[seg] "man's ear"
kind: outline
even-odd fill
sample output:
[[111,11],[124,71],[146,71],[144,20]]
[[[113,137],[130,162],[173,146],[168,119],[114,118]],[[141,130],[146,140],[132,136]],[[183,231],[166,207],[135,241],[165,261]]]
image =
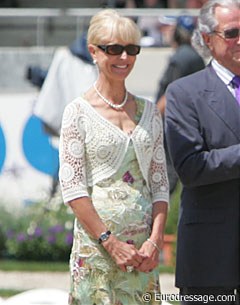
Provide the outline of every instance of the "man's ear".
[[205,43],[211,51],[212,48],[211,35],[210,35],[206,33],[202,33],[202,37]]

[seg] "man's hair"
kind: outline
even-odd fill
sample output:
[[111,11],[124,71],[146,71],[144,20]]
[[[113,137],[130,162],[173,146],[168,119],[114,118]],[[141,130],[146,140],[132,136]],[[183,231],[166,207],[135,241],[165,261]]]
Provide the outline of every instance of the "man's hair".
[[176,28],[175,28],[173,36],[173,39],[179,46],[185,44],[191,44],[191,37],[194,29],[196,25],[196,18],[192,16],[182,15],[177,18]]
[[204,57],[208,57],[211,55],[210,51],[208,47],[205,43],[203,39],[202,34],[203,33],[209,34],[213,32],[218,24],[218,22],[215,17],[215,11],[216,7],[235,7],[240,9],[240,0],[209,0],[202,6],[198,19],[197,26],[193,33],[192,38],[192,44],[197,51]]

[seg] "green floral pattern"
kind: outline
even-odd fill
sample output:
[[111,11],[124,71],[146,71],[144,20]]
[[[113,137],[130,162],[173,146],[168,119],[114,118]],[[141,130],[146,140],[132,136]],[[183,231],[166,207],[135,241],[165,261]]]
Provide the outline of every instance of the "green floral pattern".
[[[103,247],[90,237],[76,220],[74,231],[74,239],[70,261],[71,281],[71,289],[69,300],[69,305],[133,305],[146,304],[142,299],[143,294],[147,292],[152,293],[159,293],[159,270],[155,269],[150,273],[143,273],[135,270],[131,273],[122,272],[117,266]],[[98,183],[90,191],[93,203],[97,211],[109,230],[121,240],[130,243],[134,243],[139,249],[143,242],[149,237],[151,228],[152,218],[152,212],[151,195],[146,187],[146,183],[143,178],[136,157],[134,148],[130,141],[130,144],[122,166],[115,175]],[[138,120],[139,120],[143,106],[141,103],[138,107]],[[154,302],[154,296],[148,304],[158,304],[161,302]]]

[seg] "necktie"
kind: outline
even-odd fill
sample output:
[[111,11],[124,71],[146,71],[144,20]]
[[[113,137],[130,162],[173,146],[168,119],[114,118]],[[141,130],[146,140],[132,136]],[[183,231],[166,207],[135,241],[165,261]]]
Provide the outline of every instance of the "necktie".
[[233,87],[235,91],[235,95],[238,103],[240,106],[240,76],[234,76],[232,80]]

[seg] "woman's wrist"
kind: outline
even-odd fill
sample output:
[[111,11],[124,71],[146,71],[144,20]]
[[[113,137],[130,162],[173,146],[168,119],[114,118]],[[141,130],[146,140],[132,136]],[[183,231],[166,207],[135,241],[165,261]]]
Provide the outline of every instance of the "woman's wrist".
[[158,246],[159,249],[161,250],[163,246],[164,236],[165,235],[161,232],[162,233],[158,232],[158,234],[154,234],[154,232],[152,232],[148,239],[149,239]]
[[107,241],[111,234],[111,231],[109,230],[106,231],[101,233],[98,239],[99,244],[103,243],[103,242]]
[[147,241],[151,244],[153,244],[151,245],[155,247],[154,248],[158,250],[159,253],[161,250],[160,246],[155,242],[151,239],[149,238],[147,238]]
[[111,252],[112,252],[115,246],[117,241],[118,241],[116,237],[112,234],[111,234],[107,240],[102,242],[101,244],[105,249],[106,251],[110,253]]

